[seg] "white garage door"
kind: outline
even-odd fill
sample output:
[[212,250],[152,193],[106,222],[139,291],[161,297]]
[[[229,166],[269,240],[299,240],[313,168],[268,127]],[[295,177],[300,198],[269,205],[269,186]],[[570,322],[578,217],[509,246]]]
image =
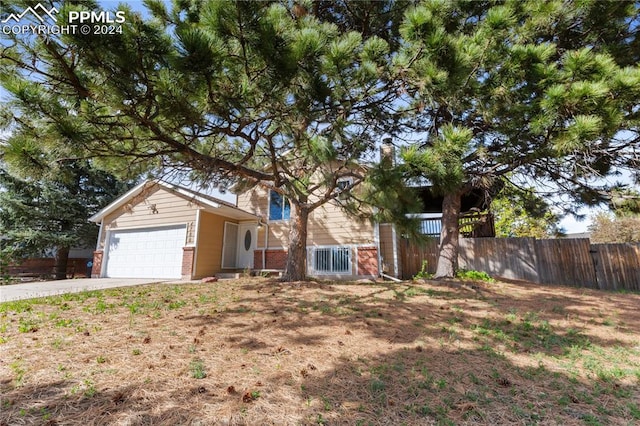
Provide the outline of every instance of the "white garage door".
[[181,278],[182,255],[186,237],[186,226],[163,227],[116,231],[110,233],[107,255],[106,272],[106,277],[123,278]]

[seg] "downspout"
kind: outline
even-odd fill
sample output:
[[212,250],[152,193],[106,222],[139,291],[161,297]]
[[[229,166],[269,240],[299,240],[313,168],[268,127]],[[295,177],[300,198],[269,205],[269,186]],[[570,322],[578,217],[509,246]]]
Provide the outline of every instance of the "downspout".
[[390,276],[386,274],[382,273],[381,276],[383,278],[385,278],[395,282],[401,282],[403,281],[395,277]]
[[262,263],[263,269],[268,269],[266,263],[266,251],[268,248],[268,244],[269,224],[265,222],[265,245],[262,251]]
[[398,263],[397,237],[396,232],[395,224],[392,224],[392,243],[393,255],[394,269],[394,273],[397,278],[399,278]]

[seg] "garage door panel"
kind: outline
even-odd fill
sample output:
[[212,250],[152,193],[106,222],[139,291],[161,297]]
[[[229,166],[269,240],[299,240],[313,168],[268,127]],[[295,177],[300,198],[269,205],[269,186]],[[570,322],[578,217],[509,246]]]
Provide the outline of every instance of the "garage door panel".
[[186,226],[182,226],[147,228],[143,229],[114,231],[110,234],[107,255],[106,271],[105,275],[109,277],[122,278],[181,278],[182,254],[186,236]]

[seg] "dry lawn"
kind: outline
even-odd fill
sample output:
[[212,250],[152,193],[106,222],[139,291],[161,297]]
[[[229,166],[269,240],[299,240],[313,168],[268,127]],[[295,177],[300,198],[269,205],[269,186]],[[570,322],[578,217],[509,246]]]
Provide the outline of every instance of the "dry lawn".
[[526,284],[438,282],[388,284],[306,282],[287,285],[259,277],[205,284],[156,285],[84,293],[0,304],[0,425],[44,424],[49,425],[294,425],[563,424],[632,424],[640,422],[640,295]]

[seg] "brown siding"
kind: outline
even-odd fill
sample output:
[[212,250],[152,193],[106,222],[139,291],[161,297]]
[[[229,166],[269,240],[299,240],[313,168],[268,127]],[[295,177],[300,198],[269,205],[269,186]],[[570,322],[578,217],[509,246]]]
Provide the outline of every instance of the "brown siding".
[[197,242],[196,265],[193,278],[198,279],[209,276],[221,271],[222,250],[225,221],[237,223],[229,219],[208,212],[202,211],[200,215],[198,240]]
[[163,188],[156,187],[133,198],[131,203],[121,208],[104,219],[105,226],[99,248],[103,248],[107,229],[144,228],[165,225],[187,223],[187,244],[193,244],[195,235],[194,226],[197,211],[199,207],[194,203],[174,194]]

